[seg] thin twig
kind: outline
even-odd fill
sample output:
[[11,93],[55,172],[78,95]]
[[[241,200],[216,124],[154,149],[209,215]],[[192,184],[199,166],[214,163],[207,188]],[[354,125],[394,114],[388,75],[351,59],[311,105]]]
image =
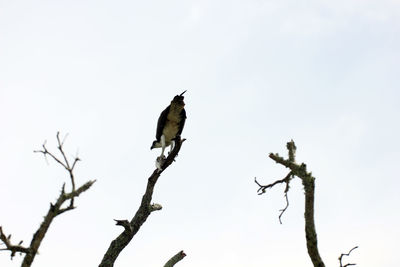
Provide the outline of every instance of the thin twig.
[[289,172],[285,178],[278,180],[273,183],[266,185],[262,185],[258,182],[256,178],[255,177],[255,182],[259,187],[259,189],[257,191],[258,195],[262,195],[262,194],[266,193],[266,189],[271,188],[276,185],[282,183],[286,183],[287,185],[285,191],[286,192],[287,192],[289,187],[288,186],[289,183],[292,175],[292,172]]
[[[58,148],[62,156],[61,160],[46,148],[46,141],[42,146],[43,150],[35,150],[34,153],[42,153],[47,161],[47,154],[65,169],[67,170],[71,180],[72,188],[71,192],[65,192],[65,182],[62,186],[60,194],[55,203],[50,203],[50,207],[41,224],[33,236],[29,248],[21,247],[22,241],[16,246],[11,244],[10,237],[6,237],[2,231],[0,226],[0,238],[7,248],[1,250],[10,250],[12,258],[16,252],[26,253],[22,263],[21,267],[30,267],[45,236],[51,224],[55,217],[74,208],[74,199],[87,190],[95,183],[95,180],[86,182],[77,189],[75,187],[75,183],[73,171],[76,164],[80,159],[76,157],[71,168],[69,162],[63,149],[63,145],[66,140],[61,141],[59,131],[56,136],[58,144]],[[62,208],[63,204],[68,200],[70,201],[69,206]]]
[[46,143],[42,144],[43,150],[34,150],[35,153],[41,153],[46,157],[48,155],[50,155],[55,161],[61,165],[67,170],[68,170],[68,167],[61,161],[55,156],[50,152],[48,151],[46,147]]
[[15,245],[11,244],[11,235],[6,236],[3,231],[2,227],[0,225],[0,239],[4,244],[7,247],[5,248],[0,249],[2,251],[10,251],[11,253],[11,259],[14,257],[17,252],[24,253],[28,253],[30,252],[30,248],[28,248],[21,246],[21,245],[23,241],[20,241],[18,245]]
[[285,195],[286,205],[282,210],[281,208],[279,216],[278,218],[281,225],[282,223],[281,218],[283,214],[287,209],[289,205],[288,192],[290,187],[289,184],[291,180],[293,177],[293,173],[291,172],[289,172],[286,176],[285,178],[278,180],[273,183],[266,185],[262,185],[258,182],[256,178],[255,177],[255,182],[259,187],[259,189],[257,191],[258,195],[262,195],[262,194],[266,193],[266,189],[271,188],[277,184],[286,183],[285,192],[284,190]]
[[282,222],[281,218],[283,214],[287,209],[289,206],[289,201],[287,191],[284,196],[285,196],[286,204],[286,206],[282,209],[280,210],[280,214],[278,218],[281,225],[282,223]]
[[344,267],[357,265],[354,263],[349,263],[345,265],[342,264],[342,260],[343,256],[350,256],[351,252],[359,247],[357,246],[353,247],[348,253],[342,253],[339,258],[338,257],[340,263],[340,267]]
[[61,143],[60,138],[60,134],[61,133],[57,132],[57,136],[56,136],[58,144],[58,148],[64,159],[64,161],[69,170],[70,170],[70,167],[69,162],[63,150],[63,145],[67,136],[67,134],[65,137],[63,141]]
[[[77,156],[74,158],[72,166],[70,166],[70,164],[63,147],[64,144],[68,135],[67,133],[62,141],[61,142],[60,133],[61,132],[57,132],[56,137],[58,146],[57,147],[59,151],[62,156],[62,160],[58,158],[52,153],[48,150],[46,146],[46,142],[42,145],[43,149],[44,150],[36,150],[33,152],[37,153],[41,153],[45,155],[45,159],[47,155],[49,155],[58,163],[64,167],[68,172],[70,177],[72,189],[74,192],[76,187],[75,182],[74,175],[73,171],[75,167],[77,162],[81,160]],[[71,198],[70,203],[71,210],[74,204],[74,198]]]

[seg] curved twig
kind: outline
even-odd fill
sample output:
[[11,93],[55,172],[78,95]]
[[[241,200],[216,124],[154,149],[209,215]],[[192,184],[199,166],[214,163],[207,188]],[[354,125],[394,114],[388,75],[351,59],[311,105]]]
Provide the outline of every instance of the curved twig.
[[348,253],[342,253],[338,259],[339,259],[340,267],[344,267],[357,265],[354,263],[349,263],[344,265],[342,264],[342,260],[343,256],[350,256],[351,252],[359,247],[357,246],[353,247]]

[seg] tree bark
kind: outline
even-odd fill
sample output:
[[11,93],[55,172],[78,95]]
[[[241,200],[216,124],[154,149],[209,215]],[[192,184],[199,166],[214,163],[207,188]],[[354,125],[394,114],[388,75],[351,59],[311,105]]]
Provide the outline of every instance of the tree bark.
[[112,267],[119,255],[122,251],[129,243],[139,230],[140,228],[147,219],[153,210],[154,211],[162,208],[151,204],[152,197],[155,185],[162,172],[172,163],[180,150],[181,146],[185,139],[181,140],[179,137],[176,141],[176,145],[162,165],[160,170],[156,169],[148,179],[145,193],[142,198],[141,204],[138,209],[136,213],[130,222],[123,220],[117,220],[117,225],[121,225],[124,226],[124,231],[116,238],[112,241],[103,258],[99,266],[100,267]]
[[286,183],[285,195],[287,203],[286,207],[282,211],[280,215],[281,216],[288,206],[288,201],[287,194],[289,190],[289,184],[293,176],[299,177],[302,181],[305,193],[305,211],[304,215],[305,219],[305,225],[306,243],[309,256],[314,266],[315,267],[325,267],[325,265],[319,254],[317,242],[317,235],[314,220],[314,205],[315,183],[315,179],[311,173],[307,172],[306,165],[303,163],[299,165],[295,162],[296,147],[294,142],[292,141],[287,143],[288,155],[288,159],[285,159],[277,154],[270,153],[269,158],[291,170],[285,178],[268,185],[262,185],[255,181],[259,187],[258,192],[261,194],[265,193],[267,188],[270,188],[277,184]]

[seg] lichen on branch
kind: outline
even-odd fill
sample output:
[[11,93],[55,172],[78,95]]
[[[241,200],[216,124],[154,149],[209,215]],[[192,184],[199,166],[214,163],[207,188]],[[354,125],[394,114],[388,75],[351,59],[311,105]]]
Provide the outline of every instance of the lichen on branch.
[[282,210],[279,216],[280,223],[282,214],[285,212],[289,204],[288,197],[289,185],[292,178],[296,177],[301,178],[305,193],[305,211],[304,215],[305,219],[305,228],[307,249],[310,258],[313,263],[314,267],[323,267],[325,266],[319,254],[317,243],[317,237],[314,220],[314,201],[315,183],[315,179],[310,172],[307,171],[306,164],[297,164],[295,160],[296,150],[296,146],[293,140],[287,143],[288,155],[288,160],[276,154],[270,152],[269,157],[277,163],[284,166],[290,170],[286,177],[267,185],[261,185],[256,179],[255,181],[259,188],[257,192],[260,195],[266,193],[266,189],[271,188],[277,184],[286,183],[285,192],[284,190],[287,206]]

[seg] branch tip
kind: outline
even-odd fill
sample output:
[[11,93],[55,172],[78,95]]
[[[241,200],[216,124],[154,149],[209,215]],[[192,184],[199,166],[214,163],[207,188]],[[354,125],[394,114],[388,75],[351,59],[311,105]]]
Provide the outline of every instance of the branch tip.
[[123,226],[124,227],[126,231],[131,232],[133,231],[133,229],[129,221],[127,220],[118,220],[114,219],[114,220],[116,223],[116,225],[121,226]]
[[[64,143],[68,134],[67,134],[61,142],[59,130],[56,135],[58,147],[57,147],[62,157],[58,157],[46,148],[47,141],[46,139],[42,145],[42,150],[34,150],[33,153],[42,153],[44,156],[47,163],[47,156],[49,156],[55,161],[68,171],[72,185],[72,189],[70,193],[65,193],[65,183],[63,183],[59,197],[54,203],[50,202],[50,206],[48,211],[39,227],[34,234],[29,247],[22,247],[22,240],[16,245],[12,245],[10,240],[12,235],[7,236],[4,233],[2,227],[0,227],[0,239],[7,248],[1,250],[9,250],[11,253],[11,259],[17,253],[26,253],[21,266],[31,266],[32,263],[35,257],[38,253],[38,250],[54,218],[59,215],[75,208],[73,204],[74,197],[78,197],[83,192],[89,189],[96,180],[87,182],[75,190],[75,184],[73,172],[73,167],[75,166],[76,162],[80,160],[77,156],[75,159],[71,168],[63,148]],[[62,209],[63,204],[68,200],[70,200],[69,205]]]
[[21,246],[22,242],[21,240],[18,245],[13,245],[11,242],[11,236],[13,235],[9,234],[7,237],[3,231],[3,229],[0,225],[0,239],[6,247],[7,248],[4,248],[0,249],[2,251],[7,251],[7,250],[11,252],[11,261],[17,252],[24,253],[29,253],[31,249]]
[[165,267],[171,267],[173,266],[184,258],[186,255],[182,249],[180,252],[179,252],[175,255],[169,260],[168,261],[164,266]]
[[150,212],[157,211],[157,210],[161,210],[162,208],[162,206],[160,204],[154,203],[150,205]]
[[351,252],[359,247],[357,246],[353,247],[352,249],[350,249],[348,253],[343,253],[339,256],[338,261],[339,259],[340,267],[342,267],[353,266],[357,264],[353,263],[349,263],[345,265],[342,264],[343,255],[344,256],[350,256]]

